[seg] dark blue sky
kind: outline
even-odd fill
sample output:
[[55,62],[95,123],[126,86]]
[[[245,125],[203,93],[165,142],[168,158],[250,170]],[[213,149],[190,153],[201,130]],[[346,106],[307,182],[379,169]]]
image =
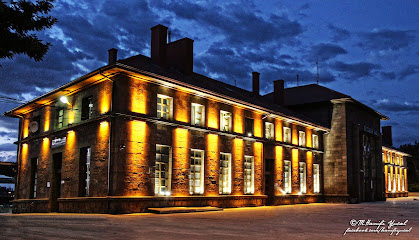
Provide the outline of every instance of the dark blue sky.
[[[272,80],[284,79],[288,88],[296,85],[296,74],[300,75],[300,84],[316,83],[316,59],[319,59],[320,84],[346,94],[390,117],[390,121],[383,121],[382,125],[392,125],[395,146],[419,140],[419,82],[419,4],[416,0],[390,1],[379,0],[359,1],[224,1],[181,1],[140,1],[136,0],[116,1],[67,1],[57,0],[52,14],[59,22],[51,29],[40,33],[40,38],[53,44],[43,62],[35,62],[24,56],[18,56],[11,60],[0,60],[0,95],[29,100],[91,71],[107,64],[107,50],[113,47],[119,49],[118,57],[122,59],[137,54],[150,55],[150,28],[158,24],[167,25],[172,32],[172,41],[186,36],[194,40],[194,71],[231,84],[236,80],[238,86],[251,90],[251,71],[261,72],[261,90],[264,94],[273,90]],[[0,161],[15,160],[16,148],[12,143],[17,140],[17,120],[0,117]],[[4,112],[17,105],[1,102],[0,111]]]

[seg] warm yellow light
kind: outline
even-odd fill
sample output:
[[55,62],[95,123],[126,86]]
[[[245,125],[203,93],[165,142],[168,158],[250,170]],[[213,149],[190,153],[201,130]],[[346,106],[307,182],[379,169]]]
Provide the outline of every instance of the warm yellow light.
[[44,141],[48,141],[50,139],[48,137],[44,137],[43,140]]
[[50,112],[51,112],[49,107],[47,107],[45,108],[44,121],[44,132],[48,132],[50,128]]
[[28,145],[29,144],[26,143],[22,144],[21,153],[21,159],[22,163],[23,163],[27,162],[28,158],[27,160],[28,156]]
[[297,145],[298,145],[298,139],[299,141],[298,134],[297,125],[292,124],[292,144]]
[[102,125],[107,125],[109,123],[107,121],[103,121],[99,124]]
[[28,137],[29,133],[29,119],[23,119],[22,129],[22,133],[23,137],[24,138]]
[[292,177],[291,175],[292,183],[292,193],[294,194],[298,193],[299,189],[299,184],[298,186],[299,180],[299,150],[297,149],[292,149]]
[[189,100],[188,94],[180,91],[176,91],[175,94],[176,105],[175,103],[174,105],[175,111],[174,109],[175,116],[175,120],[179,121],[180,122],[189,123],[190,121],[189,113],[190,113],[191,108]]
[[233,114],[234,118],[233,124],[234,126],[234,132],[243,134],[242,133],[244,132],[243,127],[243,109],[235,106]]
[[[204,169],[205,173],[205,179],[212,179],[212,181],[206,180],[205,184],[204,195],[207,196],[218,196],[219,194],[218,184],[219,170],[219,151],[218,146],[219,146],[218,142],[219,140],[218,135],[212,134],[208,134],[207,137],[207,150],[206,148],[207,159],[205,163]],[[214,180],[215,184],[212,182]]]
[[70,134],[74,133],[74,130],[70,130],[66,133]]
[[68,122],[69,124],[73,124],[75,119],[75,114],[74,110],[70,110],[68,114]]
[[[313,194],[313,152],[309,151],[307,152],[306,153],[306,160],[307,172],[306,176],[307,176],[306,182],[308,187],[307,188],[307,194]],[[311,140],[311,137],[310,138]]]
[[256,111],[253,115],[254,119],[254,136],[257,137],[262,137],[263,135],[263,124],[262,115],[260,113],[256,113]]
[[131,92],[130,97],[131,97],[130,102],[131,105],[130,108],[131,111],[136,113],[147,114],[147,107],[148,97],[147,83],[142,82],[142,81],[131,79],[131,84],[133,85],[130,89]]
[[[244,166],[243,155],[244,151],[243,146],[244,146],[243,141],[242,139],[234,139],[233,142],[233,161],[235,165],[235,168],[233,174],[233,179],[243,179],[244,177],[243,173],[244,171]],[[231,195],[239,195],[244,194],[244,188],[241,184],[239,185],[234,185],[233,183]]]
[[219,127],[219,115],[220,115],[218,107],[217,102],[209,100],[208,103],[208,127],[215,129],[218,129]]
[[278,119],[275,119],[275,137],[276,141],[283,141],[283,128],[282,121]]
[[177,128],[174,131],[174,140],[173,155],[172,176],[177,176],[172,179],[172,184],[179,187],[172,189],[172,196],[189,196],[189,182],[188,178],[189,170],[189,148],[188,143],[189,133],[187,129]]
[[311,148],[313,147],[312,140],[312,129],[306,128],[306,146]]
[[255,189],[254,194],[256,195],[260,195],[262,194],[262,190],[261,186],[263,185],[261,181],[262,181],[263,177],[262,178],[263,172],[263,168],[262,170],[263,162],[263,143],[259,142],[255,142],[253,148],[254,146],[254,180],[255,178],[254,183]]
[[60,96],[60,101],[65,104],[69,103],[69,102],[66,96],[62,96],[61,98]]
[[283,182],[283,147],[281,146],[275,146],[275,171],[274,169],[275,176],[274,174],[275,179],[274,186],[278,186],[275,189],[275,194],[281,194],[279,193],[285,194],[285,191],[282,189],[283,187],[281,183]]

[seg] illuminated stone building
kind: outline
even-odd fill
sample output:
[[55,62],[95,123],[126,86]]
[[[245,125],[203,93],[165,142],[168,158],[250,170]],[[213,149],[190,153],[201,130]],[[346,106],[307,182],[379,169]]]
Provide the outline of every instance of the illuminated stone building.
[[274,82],[273,97],[269,100],[259,95],[259,74],[254,72],[252,76],[253,90],[249,91],[217,81],[193,72],[193,40],[185,38],[167,44],[167,28],[161,25],[152,27],[151,58],[140,55],[117,61],[117,49],[109,49],[109,64],[62,86],[6,113],[7,116],[21,118],[18,145],[18,179],[14,204],[14,212],[84,212],[113,213],[141,212],[150,207],[181,206],[204,206],[235,207],[317,202],[323,201],[323,175],[324,135],[330,129],[282,106],[284,102],[284,82],[280,80]]
[[385,191],[386,197],[408,197],[407,178],[407,163],[408,157],[412,156],[396,149],[392,145],[392,135],[391,126],[387,126],[382,128],[383,139],[382,156],[382,160],[384,164]]
[[[316,84],[302,86],[285,89],[284,103],[287,108],[305,115],[317,121],[324,126],[330,128],[330,132],[324,136],[324,146],[324,192],[325,202],[346,202],[355,203],[369,201],[385,200],[385,181],[383,173],[383,163],[381,159],[382,146],[380,128],[380,120],[387,120],[387,117],[347,95]],[[267,94],[266,98],[273,97]]]

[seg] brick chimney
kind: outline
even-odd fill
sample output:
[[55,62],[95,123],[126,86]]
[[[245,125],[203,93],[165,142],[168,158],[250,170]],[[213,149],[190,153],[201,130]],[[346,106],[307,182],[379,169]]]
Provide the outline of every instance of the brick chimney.
[[166,64],[167,50],[167,32],[168,28],[165,26],[159,24],[151,28],[151,58],[152,62],[161,66],[165,66]]
[[183,38],[176,41],[167,44],[167,65],[174,67],[182,72],[186,74],[193,74],[193,44],[194,40],[187,38]]
[[273,81],[274,85],[274,93],[273,91],[274,99],[274,103],[278,105],[284,105],[284,80],[275,80],[277,81]]
[[252,72],[252,88],[253,94],[259,96],[260,94],[260,73],[258,72]]
[[108,50],[109,55],[108,64],[111,65],[116,63],[117,59],[117,52],[118,50],[114,48]]
[[383,126],[382,129],[382,144],[388,146],[393,146],[392,141],[392,127],[390,126]]

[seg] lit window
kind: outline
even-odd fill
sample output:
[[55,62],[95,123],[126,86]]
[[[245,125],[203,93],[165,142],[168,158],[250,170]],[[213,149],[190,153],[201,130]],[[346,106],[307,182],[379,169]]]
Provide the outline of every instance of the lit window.
[[81,118],[82,122],[84,120],[90,119],[92,117],[93,113],[93,106],[92,97],[90,96],[91,97],[86,97],[82,99],[82,103]]
[[230,194],[231,192],[231,154],[221,153],[220,156],[220,169],[219,174],[220,172],[219,181],[219,193],[222,194]]
[[396,159],[396,164],[399,165],[399,156],[397,156]]
[[387,162],[390,162],[390,155],[387,151]]
[[314,193],[319,193],[320,191],[320,171],[319,164],[313,164],[313,183]]
[[205,120],[205,109],[203,105],[192,103],[191,120],[191,124],[197,126],[204,126]]
[[301,131],[299,131],[299,146],[306,146],[306,136],[305,132]]
[[312,147],[316,149],[320,148],[319,147],[319,142],[318,135],[314,135],[313,133],[312,138]]
[[171,115],[172,111],[171,112],[172,104],[172,98],[170,97],[158,94],[157,105],[157,117],[159,118],[168,119],[166,120],[171,119]]
[[306,163],[300,162],[299,164],[299,168],[300,184],[300,192],[302,193],[306,193]]
[[391,178],[391,171],[389,171],[387,175],[388,176],[387,179],[388,192],[391,192],[391,187],[392,183]]
[[254,135],[254,119],[246,118],[245,119],[245,131],[246,135],[250,137]]
[[190,177],[189,175],[190,183],[190,193],[191,195],[196,194],[203,194],[204,184],[203,186],[203,182],[204,164],[203,163],[204,151],[200,150],[191,150],[190,165]]
[[395,155],[393,154],[391,154],[391,159],[392,157],[391,163],[394,164],[395,162]]
[[266,122],[265,125],[265,137],[268,139],[274,139],[274,124],[269,122]]
[[397,191],[400,191],[401,187],[401,182],[400,179],[401,181],[400,174],[400,168],[396,168],[397,170]]
[[30,197],[31,199],[35,199],[37,195],[37,186],[38,178],[37,180],[38,174],[38,170],[37,172],[38,164],[38,158],[32,158],[31,161],[31,180]]
[[284,142],[290,143],[291,141],[291,129],[287,127],[283,127],[283,132],[284,132],[283,134]]
[[393,177],[393,185],[392,189],[394,193],[396,191],[397,181],[396,177],[397,171],[396,170],[398,169],[394,168]]
[[286,193],[291,193],[291,161],[284,161],[284,172],[283,170],[284,178],[284,189]]
[[230,112],[224,111],[220,111],[220,129],[221,131],[225,131],[227,132],[231,131],[231,127],[232,115]]
[[171,150],[169,146],[157,145],[156,146],[156,152],[155,175],[155,194],[157,195],[164,196],[168,196],[170,195],[171,173],[171,156],[170,152]]
[[400,159],[400,165],[403,166],[404,164],[403,160],[403,156],[401,156]]
[[404,169],[401,169],[401,183],[402,191],[405,191],[405,182]]
[[57,109],[56,114],[56,126],[57,128],[61,128],[63,127],[64,113],[64,109]]
[[82,197],[89,197],[90,189],[90,178],[91,174],[90,170],[91,160],[91,148],[89,147],[85,147],[80,149],[80,153],[79,174],[79,184],[80,182],[79,191],[79,196]]
[[385,155],[386,154],[382,153],[382,162],[385,162]]
[[244,167],[244,193],[247,194],[253,194],[254,192],[254,158],[251,156],[245,156]]

